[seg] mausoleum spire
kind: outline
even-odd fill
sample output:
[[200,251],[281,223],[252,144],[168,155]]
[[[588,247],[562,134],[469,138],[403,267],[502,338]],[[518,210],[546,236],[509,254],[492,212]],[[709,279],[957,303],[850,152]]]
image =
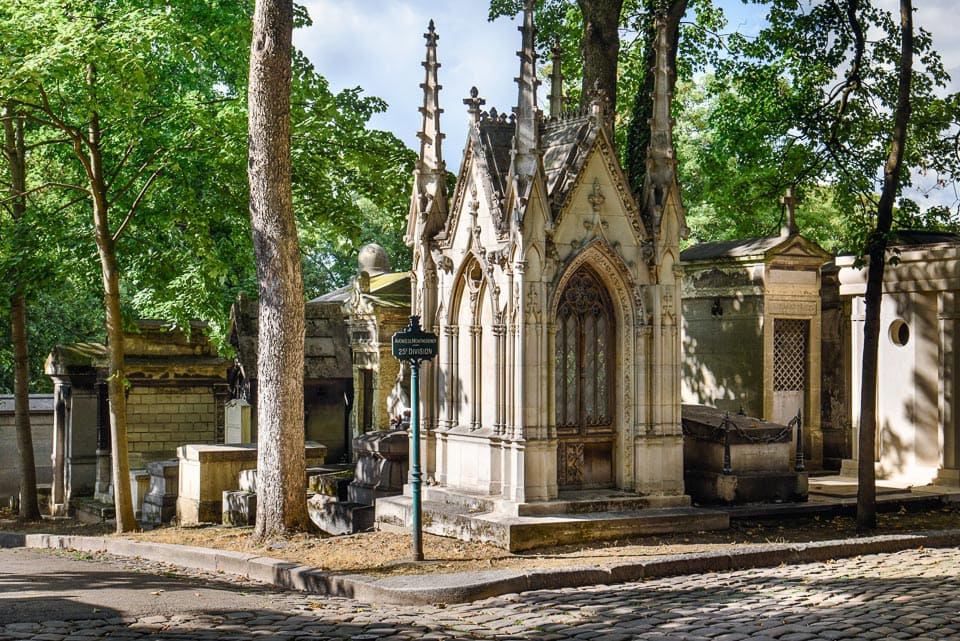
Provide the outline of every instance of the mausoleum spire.
[[551,49],[552,57],[552,65],[550,77],[550,93],[549,97],[550,105],[550,116],[559,116],[563,110],[563,80],[561,64],[562,58],[562,51],[559,38],[557,36]]
[[424,35],[426,42],[426,57],[422,64],[425,70],[425,81],[420,85],[423,91],[423,103],[419,110],[422,116],[421,130],[416,134],[420,140],[420,151],[414,172],[414,190],[408,222],[407,243],[413,243],[415,238],[428,239],[442,228],[447,215],[446,170],[442,155],[441,145],[444,135],[440,130],[440,115],[443,111],[439,106],[439,91],[441,87],[438,81],[437,43],[438,37],[435,31],[434,22],[430,20],[427,31]]
[[535,31],[533,24],[533,0],[526,0],[523,13],[523,24],[519,29],[522,35],[522,49],[516,54],[521,58],[520,75],[515,80],[518,85],[518,101],[514,111],[516,118],[516,132],[514,141],[515,165],[518,175],[530,176],[534,173],[538,138],[537,128],[539,115],[537,105],[537,88],[540,83],[536,75],[536,64],[537,56],[534,45]]
[[435,31],[434,22],[431,18],[428,27],[428,31],[424,35],[426,42],[426,58],[422,64],[425,69],[425,81],[420,85],[423,90],[423,104],[419,109],[422,115],[422,126],[418,134],[420,141],[420,151],[421,171],[438,171],[443,164],[441,148],[441,143],[444,135],[440,130],[440,115],[443,111],[439,106],[439,91],[442,87],[438,82],[437,70],[441,65],[437,61],[437,52],[436,45],[438,37]]
[[673,123],[670,112],[674,71],[669,62],[669,37],[666,18],[662,13],[658,13],[655,19],[656,30],[655,49],[655,65],[651,71],[654,75],[653,112],[650,121],[650,141],[647,154],[647,172],[643,189],[642,212],[655,229],[659,226],[659,221],[667,194],[674,188],[678,189],[676,170],[677,162],[674,149],[672,145]]

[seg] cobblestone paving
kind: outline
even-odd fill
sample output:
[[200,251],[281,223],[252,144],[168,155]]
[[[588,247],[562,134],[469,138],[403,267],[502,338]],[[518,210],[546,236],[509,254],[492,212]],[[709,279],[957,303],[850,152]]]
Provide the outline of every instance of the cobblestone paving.
[[[848,639],[960,639],[960,549],[922,549],[886,555],[873,555],[825,563],[661,579],[637,583],[515,594],[467,604],[408,607],[370,605],[344,599],[281,592],[239,581],[232,588],[268,596],[271,606],[253,611],[209,611],[199,614],[79,621],[51,621],[0,626],[0,638],[45,641],[110,639],[152,639],[220,641],[276,639],[293,641],[351,639],[358,641],[451,640],[473,639],[618,641],[675,639],[725,641],[792,641]],[[169,573],[169,566],[128,559],[98,559],[129,570]],[[215,578],[222,587],[224,576],[182,571],[185,581]]]

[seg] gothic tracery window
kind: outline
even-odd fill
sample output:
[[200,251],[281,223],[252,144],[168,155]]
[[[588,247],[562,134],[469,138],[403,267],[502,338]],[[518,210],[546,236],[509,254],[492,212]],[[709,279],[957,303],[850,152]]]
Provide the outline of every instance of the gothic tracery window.
[[607,352],[608,346],[613,346],[612,333],[613,327],[611,305],[605,289],[588,269],[581,269],[566,286],[558,309],[555,349],[556,423],[559,428],[578,428],[583,431],[590,427],[610,426],[612,422],[610,383],[612,379],[610,371],[612,361]]

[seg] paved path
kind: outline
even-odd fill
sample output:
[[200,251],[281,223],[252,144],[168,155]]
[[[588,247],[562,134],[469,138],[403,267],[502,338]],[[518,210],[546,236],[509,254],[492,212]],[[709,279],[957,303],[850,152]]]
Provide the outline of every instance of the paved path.
[[456,639],[624,641],[662,639],[760,640],[803,641],[810,639],[960,639],[960,549],[927,549],[839,560],[835,562],[660,579],[639,583],[514,594],[469,604],[408,607],[361,604],[352,600],[281,592],[204,573],[173,577],[163,565],[115,557],[91,562],[69,554],[17,549],[0,551],[0,639],[59,641],[70,639],[152,639],[221,641],[259,639],[435,640]]

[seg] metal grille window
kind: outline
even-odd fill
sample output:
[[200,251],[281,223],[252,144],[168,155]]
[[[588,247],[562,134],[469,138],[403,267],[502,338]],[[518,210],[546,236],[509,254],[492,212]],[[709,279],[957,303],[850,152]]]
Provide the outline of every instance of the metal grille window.
[[802,391],[805,387],[805,376],[806,346],[808,330],[808,321],[800,319],[774,319],[774,391]]
[[606,354],[607,345],[611,343],[612,315],[609,297],[594,275],[586,270],[580,270],[567,285],[558,312],[555,352],[556,417],[558,427],[606,426],[611,424],[611,405],[609,396],[610,362]]

